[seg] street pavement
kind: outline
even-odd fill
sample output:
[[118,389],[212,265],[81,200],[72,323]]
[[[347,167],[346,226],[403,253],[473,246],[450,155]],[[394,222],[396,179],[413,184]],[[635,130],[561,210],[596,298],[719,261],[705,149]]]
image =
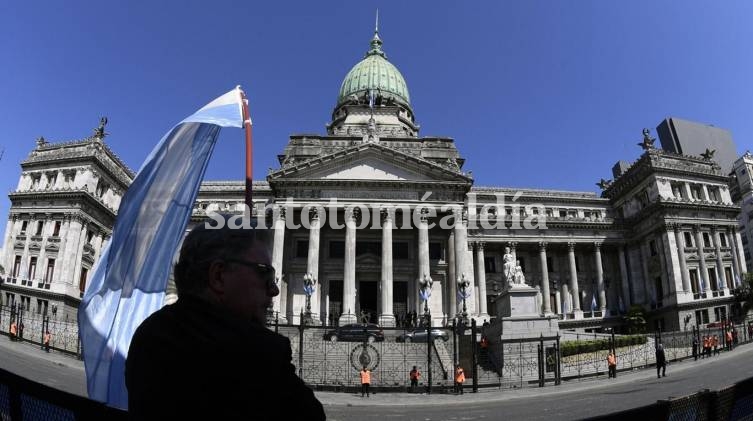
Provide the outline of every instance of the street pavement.
[[[605,375],[579,380],[568,381],[557,387],[549,385],[544,388],[530,387],[519,389],[480,389],[479,393],[472,393],[468,390],[462,395],[446,394],[372,393],[370,398],[361,398],[360,393],[316,392],[317,397],[324,404],[328,419],[333,421],[404,420],[438,421],[443,420],[562,420],[577,419],[606,414],[650,404],[662,399],[685,396],[706,388],[715,390],[753,376],[753,344],[748,344],[710,359],[669,363],[666,377],[658,379],[654,368],[618,373],[617,379],[608,379]],[[10,342],[7,337],[0,336],[0,367],[35,381],[75,394],[86,396],[85,376],[82,362],[72,357],[54,352],[46,353],[37,346],[26,343]]]

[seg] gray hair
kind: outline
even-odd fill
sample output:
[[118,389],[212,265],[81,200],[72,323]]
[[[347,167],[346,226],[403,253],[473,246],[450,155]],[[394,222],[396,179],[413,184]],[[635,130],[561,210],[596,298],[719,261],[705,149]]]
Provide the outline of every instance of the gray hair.
[[238,258],[257,244],[268,249],[271,242],[271,230],[263,228],[230,228],[227,222],[234,215],[221,215],[225,222],[218,228],[212,228],[206,223],[199,223],[192,229],[183,241],[178,261],[174,268],[175,285],[179,296],[187,294],[200,294],[208,287],[209,279],[208,272],[212,263],[218,260]]

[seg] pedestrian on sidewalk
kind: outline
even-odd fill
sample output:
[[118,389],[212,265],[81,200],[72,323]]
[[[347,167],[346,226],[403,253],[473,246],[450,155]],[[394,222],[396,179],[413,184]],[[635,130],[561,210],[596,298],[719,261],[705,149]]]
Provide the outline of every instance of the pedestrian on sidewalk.
[[714,356],[719,355],[719,339],[718,335],[714,335],[712,339],[713,354]]
[[326,420],[324,409],[312,391],[296,374],[296,368],[292,365],[290,340],[265,327],[267,309],[279,292],[271,256],[272,230],[239,226],[230,215],[214,215],[215,222],[198,223],[184,239],[178,261],[173,270],[178,296],[177,302],[163,307],[144,320],[133,336],[125,365],[125,380],[128,391],[129,418],[141,420],[202,419]]
[[361,388],[362,397],[364,397],[364,393],[368,398],[370,396],[370,392],[369,392],[371,373],[365,364],[360,372]]
[[657,378],[666,377],[666,358],[663,345],[661,343],[656,346],[656,358]]
[[43,346],[46,352],[48,353],[50,352],[51,334],[49,330],[46,330],[46,331],[43,337]]
[[611,378],[616,378],[616,373],[617,361],[615,353],[611,350],[607,357],[608,367],[608,377]]
[[421,373],[417,370],[417,366],[414,365],[412,370],[411,370],[409,374],[410,382],[410,392],[413,393],[418,385],[418,383]]
[[703,352],[702,357],[704,360],[707,356],[710,357],[710,349],[711,349],[710,345],[711,341],[709,337],[710,336],[704,336],[703,339]]
[[456,368],[455,373],[455,381],[456,393],[463,395],[463,384],[465,381],[465,377],[463,369],[459,364]]
[[695,361],[699,360],[698,359],[698,349],[699,343],[698,339],[694,334],[692,344],[692,354]]
[[731,351],[733,348],[733,335],[731,330],[727,330],[727,331],[725,334],[727,349],[729,351]]
[[9,331],[9,336],[11,341],[15,341],[17,336],[17,325],[15,321],[15,320],[11,322],[11,323]]

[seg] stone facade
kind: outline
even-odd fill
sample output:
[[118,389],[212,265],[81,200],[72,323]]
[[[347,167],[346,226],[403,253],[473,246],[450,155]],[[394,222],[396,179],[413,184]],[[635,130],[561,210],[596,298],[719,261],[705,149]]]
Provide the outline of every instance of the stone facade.
[[75,320],[77,308],[93,266],[110,237],[121,198],[135,175],[105,144],[102,124],[93,136],[82,140],[52,144],[41,138],[37,140],[37,146],[21,164],[21,175],[16,190],[10,193],[11,206],[6,227],[2,261],[7,273],[2,288],[2,303],[6,305],[21,304],[26,310],[41,314],[49,314],[64,320]]
[[[274,230],[273,259],[281,291],[272,308],[283,320],[298,324],[306,307],[304,276],[317,286],[310,300],[312,320],[319,324],[351,323],[365,318],[388,327],[403,322],[409,313],[430,311],[433,325],[442,325],[464,312],[480,321],[495,317],[496,301],[506,289],[503,256],[509,253],[522,271],[535,303],[534,313],[559,321],[560,328],[595,329],[620,326],[622,314],[635,304],[647,310],[652,326],[675,331],[729,316],[736,280],[745,270],[746,260],[737,221],[741,209],[732,202],[728,176],[710,159],[680,155],[656,149],[645,131],[644,153],[633,165],[622,165],[613,181],[601,180],[602,193],[476,186],[472,175],[462,169],[465,163],[452,137],[421,137],[405,86],[393,83],[400,75],[395,71],[386,80],[401,88],[393,95],[376,82],[351,80],[347,94],[338,99],[325,135],[293,135],[279,157],[279,166],[254,185],[255,214]],[[72,318],[91,269],[112,230],[118,204],[133,175],[104,144],[102,135],[76,142],[51,145],[42,141],[23,164],[18,190],[9,195],[12,201],[2,262],[10,276],[3,286],[3,304],[21,300],[31,311],[46,312],[50,303],[63,307],[65,315]],[[214,212],[244,213],[244,182],[240,181],[204,181],[193,210],[192,224],[202,223]],[[373,39],[367,64],[386,59]],[[52,276],[42,269],[53,260]],[[176,299],[170,286],[167,302]],[[428,302],[420,297],[430,291]]]
[[733,200],[742,208],[738,218],[740,239],[742,243],[745,260],[747,264],[747,272],[753,272],[753,230],[753,155],[748,151],[735,162],[732,171],[732,176],[731,189],[733,193]]

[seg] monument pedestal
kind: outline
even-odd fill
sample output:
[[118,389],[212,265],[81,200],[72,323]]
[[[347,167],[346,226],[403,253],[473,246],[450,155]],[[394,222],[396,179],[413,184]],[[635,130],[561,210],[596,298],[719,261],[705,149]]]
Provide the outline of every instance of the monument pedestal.
[[502,339],[528,338],[541,336],[548,337],[556,336],[559,330],[558,323],[559,318],[555,315],[542,315],[537,302],[538,290],[527,285],[513,284],[506,289],[494,302],[498,322],[494,324],[500,328],[499,334]]

